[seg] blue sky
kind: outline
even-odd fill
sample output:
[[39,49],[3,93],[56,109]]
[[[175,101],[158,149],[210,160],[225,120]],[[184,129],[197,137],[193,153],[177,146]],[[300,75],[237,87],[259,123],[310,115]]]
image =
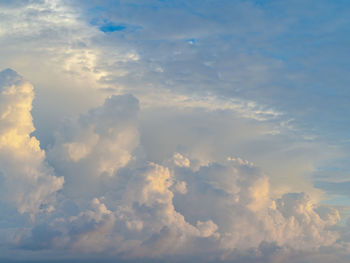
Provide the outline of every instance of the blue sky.
[[280,1],[225,1],[124,0],[114,1],[19,0],[15,1],[0,1],[0,110],[2,121],[0,125],[0,193],[0,241],[0,253],[11,260],[84,260],[90,257],[109,260],[137,260],[184,261],[199,260],[231,262],[347,262],[349,242],[348,211],[350,205],[349,150],[349,53],[350,7],[347,1],[306,0]]

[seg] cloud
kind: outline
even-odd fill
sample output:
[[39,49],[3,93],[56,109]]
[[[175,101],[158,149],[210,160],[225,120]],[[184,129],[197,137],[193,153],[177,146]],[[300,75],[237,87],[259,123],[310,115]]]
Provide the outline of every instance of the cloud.
[[48,205],[47,209],[55,209],[51,205],[56,192],[63,187],[64,178],[54,176],[52,168],[48,166],[45,160],[45,153],[40,147],[39,141],[30,134],[34,131],[31,114],[32,102],[34,97],[33,86],[29,83],[25,81],[13,71],[8,69],[4,71],[0,72],[0,114],[1,118],[0,133],[0,153],[1,195],[1,200],[12,204],[17,208],[20,213],[35,213],[39,211],[43,205]]
[[228,250],[236,248],[247,249],[251,247],[257,247],[264,241],[297,249],[310,249],[314,247],[326,246],[335,242],[338,237],[337,233],[327,230],[327,226],[334,224],[339,218],[338,212],[331,209],[321,213],[321,208],[311,202],[305,194],[290,193],[276,199],[271,198],[269,188],[268,178],[263,175],[256,167],[250,164],[228,161],[226,165],[212,163],[208,166],[203,166],[197,171],[193,172],[187,171],[183,168],[177,168],[181,180],[185,180],[187,187],[187,194],[175,196],[174,202],[177,209],[191,222],[198,220],[211,220],[218,225],[218,231],[221,237],[221,245]]
[[[91,189],[105,180],[110,180],[118,170],[126,166],[133,158],[133,152],[139,143],[139,134],[137,120],[137,116],[139,108],[137,99],[131,95],[124,95],[108,97],[102,106],[92,109],[86,114],[80,116],[78,120],[66,121],[60,131],[56,133],[56,141],[48,152],[48,159],[59,175],[66,177],[67,185],[63,191],[68,191],[74,195],[84,194],[92,197],[96,195],[96,191],[104,190]],[[82,181],[86,182],[86,188],[79,187]]]
[[[304,176],[313,173],[321,160],[334,157],[336,151],[319,141],[318,133],[327,133],[331,126],[324,118],[342,121],[347,103],[342,89],[347,75],[335,66],[343,65],[347,56],[339,56],[338,50],[345,50],[337,35],[346,35],[340,28],[346,25],[347,10],[331,22],[328,10],[334,10],[340,4],[331,4],[295,1],[287,7],[276,2],[223,1],[219,4],[200,1],[118,1],[40,1],[1,1],[0,17],[1,66],[16,68],[35,83],[37,96],[32,110],[33,87],[9,69],[1,73],[0,174],[1,191],[0,250],[16,259],[17,252],[25,258],[71,257],[85,260],[94,256],[104,259],[196,261],[261,262],[347,262],[349,233],[347,226],[339,227],[339,215],[336,210],[318,203],[320,194]],[[318,181],[315,185],[332,193],[348,194],[340,184],[329,181]],[[324,83],[335,88],[332,96],[320,96],[328,93]],[[337,43],[337,49],[324,47],[329,42]],[[323,20],[321,27],[314,25],[317,19]],[[348,129],[333,129],[337,134]],[[308,41],[303,35],[312,35]]]
[[142,140],[139,117],[140,111],[138,99],[128,94],[108,97],[102,105],[91,109],[86,113],[63,122],[55,134],[55,140],[46,153],[40,148],[38,139],[30,135],[34,130],[31,113],[31,105],[34,95],[32,85],[25,81],[12,70],[1,71],[1,111],[2,121],[0,126],[2,191],[3,199],[22,213],[38,214],[29,225],[20,220],[24,215],[13,213],[3,205],[1,209],[16,219],[12,228],[0,234],[4,237],[4,245],[16,247],[24,254],[46,250],[53,254],[64,251],[76,258],[85,258],[92,254],[101,254],[106,259],[162,259],[166,257],[212,261],[238,260],[246,258],[253,262],[266,259],[289,257],[289,253],[317,251],[323,248],[336,246],[340,234],[333,228],[340,219],[338,212],[334,209],[314,203],[305,193],[287,193],[277,197],[272,194],[268,177],[252,162],[239,157],[229,157],[222,161],[202,160],[188,152],[182,155],[180,150],[155,163],[150,160]]
[[[288,258],[288,251],[307,251],[314,251],[326,246],[334,245],[338,237],[337,232],[328,229],[339,221],[339,216],[336,210],[311,203],[305,194],[287,194],[275,200],[269,197],[267,178],[259,173],[255,167],[230,163],[220,164],[216,163],[202,167],[196,172],[187,167],[168,168],[152,163],[138,168],[129,167],[125,172],[115,174],[115,185],[105,191],[103,196],[93,198],[89,206],[75,216],[57,218],[49,223],[51,231],[42,236],[41,225],[33,229],[30,237],[23,240],[27,248],[40,248],[41,244],[50,244],[52,250],[63,248],[86,254],[93,253],[102,253],[109,258],[135,259],[140,258],[155,258],[164,259],[165,257],[194,258],[205,261],[230,260],[234,262],[240,258],[250,257],[251,262],[258,262],[264,258],[276,257],[276,250],[281,257]],[[185,176],[188,188],[185,194],[171,191],[171,185]]]

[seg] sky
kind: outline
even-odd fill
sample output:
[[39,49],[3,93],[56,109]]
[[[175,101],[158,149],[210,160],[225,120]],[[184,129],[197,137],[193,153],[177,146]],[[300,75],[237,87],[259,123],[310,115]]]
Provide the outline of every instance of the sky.
[[349,127],[350,69],[350,6],[348,1],[335,0],[94,0],[0,0],[0,262],[128,262],[321,263],[347,263],[350,257],[350,147]]

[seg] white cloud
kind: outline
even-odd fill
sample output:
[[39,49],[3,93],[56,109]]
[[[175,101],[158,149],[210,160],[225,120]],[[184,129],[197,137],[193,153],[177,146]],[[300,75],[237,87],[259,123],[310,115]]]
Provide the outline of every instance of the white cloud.
[[191,222],[204,219],[211,220],[217,225],[220,236],[220,245],[224,250],[247,249],[259,246],[263,241],[299,250],[317,249],[322,246],[328,246],[334,244],[338,237],[338,233],[326,229],[327,227],[336,223],[339,219],[339,213],[335,210],[331,209],[321,212],[324,208],[311,202],[305,194],[286,194],[275,200],[270,195],[268,179],[255,167],[251,165],[228,162],[224,165],[215,163],[200,168],[197,172],[181,169],[177,169],[175,173],[187,183],[187,194],[175,196],[175,207],[180,212]]
[[180,95],[165,91],[163,92],[159,92],[144,96],[141,102],[141,107],[146,109],[149,108],[166,108],[170,107],[183,109],[184,108],[198,108],[210,111],[226,110],[235,112],[235,113],[243,118],[251,119],[259,121],[264,121],[276,119],[282,115],[282,113],[272,109],[259,105],[255,102],[242,99],[234,98],[227,99],[223,98],[219,98],[216,96],[194,96]]
[[[138,100],[131,95],[112,96],[102,105],[92,109],[78,118],[66,121],[56,133],[55,142],[49,150],[47,159],[57,174],[65,177],[65,184],[62,190],[63,177],[56,177],[46,162],[45,152],[40,149],[38,140],[30,135],[34,129],[30,112],[34,94],[33,87],[12,71],[8,70],[2,73],[1,84],[1,149],[2,175],[5,187],[11,191],[2,190],[3,196],[18,208],[20,213],[28,212],[35,213],[43,206],[52,212],[38,216],[37,221],[26,227],[19,222],[14,229],[16,234],[2,233],[7,243],[27,251],[38,251],[45,249],[52,252],[67,250],[77,257],[101,252],[108,258],[163,258],[168,256],[193,257],[199,260],[235,260],[246,255],[258,260],[270,253],[263,249],[267,244],[287,257],[288,253],[283,251],[316,251],[324,247],[335,247],[340,234],[331,229],[340,220],[337,210],[313,203],[304,193],[288,193],[276,198],[271,194],[269,180],[252,162],[239,157],[230,157],[222,162],[203,162],[188,154],[174,153],[157,164],[148,160],[142,143],[139,139],[140,134],[138,117],[139,109]],[[55,193],[59,188],[61,193],[55,202]],[[252,257],[251,250],[261,251]]]
[[52,204],[55,192],[62,188],[64,180],[63,177],[54,177],[52,168],[47,165],[45,159],[45,153],[40,147],[39,141],[31,135],[34,130],[31,113],[32,103],[34,96],[33,86],[29,83],[25,81],[13,71],[8,69],[4,71],[0,72],[0,116],[1,120],[0,129],[0,171],[2,183],[1,186],[1,197],[3,201],[11,203],[16,206],[20,213],[37,213],[40,209],[41,205],[48,205],[49,210],[53,209]]
[[[240,36],[245,39],[246,35],[242,27],[225,26],[179,9],[175,12],[167,8],[156,12],[149,6],[134,13],[123,0],[119,9],[129,15],[120,16],[112,7],[107,17],[133,24],[135,30],[126,34],[105,34],[89,24],[90,20],[78,13],[83,1],[73,8],[74,2],[58,1],[17,1],[8,5],[1,5],[0,42],[2,48],[0,65],[15,67],[35,82],[38,94],[32,114],[39,130],[35,132],[45,150],[41,150],[38,139],[31,135],[34,129],[31,113],[33,96],[32,86],[10,71],[3,72],[0,108],[0,162],[2,203],[1,210],[6,217],[0,224],[1,247],[11,246],[27,256],[41,250],[54,254],[69,253],[77,258],[86,257],[94,253],[109,258],[195,258],[202,261],[265,262],[329,261],[336,261],[336,256],[321,257],[325,250],[347,252],[347,229],[341,236],[335,226],[339,221],[337,210],[317,204],[314,189],[302,176],[315,170],[315,162],[329,156],[319,144],[301,142],[290,116],[280,113],[284,101],[276,103],[282,86],[284,61],[262,55],[247,48],[237,49]],[[264,19],[259,9],[247,3],[237,3],[224,10],[214,9],[233,23],[246,18],[240,15],[246,12],[259,21],[246,26],[251,30],[268,30],[268,34],[282,31],[284,26]],[[20,213],[34,213],[45,210],[51,213],[37,215],[36,222],[24,222],[26,217],[11,210],[7,205],[16,207]],[[228,32],[238,37],[224,41],[214,34]],[[106,94],[134,94],[110,97],[100,106]],[[253,37],[246,44],[250,47],[262,39]],[[270,174],[270,179],[259,170],[257,165]],[[290,191],[308,191],[311,195],[296,193]],[[175,19],[180,15],[185,18],[177,24]],[[158,23],[166,19],[170,24]]]
[[[108,177],[113,177],[118,170],[126,166],[133,158],[133,152],[139,144],[139,134],[137,121],[138,107],[138,102],[136,98],[130,95],[108,97],[102,106],[92,109],[86,114],[80,116],[78,120],[67,121],[56,135],[55,142],[48,152],[48,159],[58,173],[65,177],[68,183],[67,187],[64,189],[75,195],[84,193],[92,198],[96,193],[97,189],[92,189],[96,184],[100,184],[104,180],[109,180]],[[83,188],[79,187],[82,181],[87,185]]]
[[[115,174],[115,179],[99,198],[93,198],[91,204],[76,216],[55,218],[50,224],[50,228],[59,233],[47,237],[52,249],[60,249],[68,247],[74,251],[87,253],[92,252],[105,253],[106,257],[147,258],[162,258],[170,256],[193,257],[199,260],[236,260],[238,256],[247,254],[256,261],[264,255],[259,254],[251,255],[251,249],[259,251],[267,244],[278,249],[286,258],[290,250],[300,253],[316,251],[325,246],[333,246],[339,236],[336,232],[327,229],[338,222],[339,216],[336,210],[314,204],[303,194],[287,194],[278,199],[272,199],[269,195],[267,178],[261,174],[255,167],[229,162],[224,164],[215,163],[202,167],[195,172],[185,167],[179,167],[174,170],[153,163],[137,167],[130,166],[126,171]],[[186,193],[171,192],[172,184],[180,178],[187,182],[188,188]],[[32,236],[24,240],[28,246],[38,247],[32,231]],[[210,258],[200,257],[208,253],[212,254]]]
[[173,161],[176,166],[183,167],[190,167],[190,160],[179,153],[175,153],[173,156]]

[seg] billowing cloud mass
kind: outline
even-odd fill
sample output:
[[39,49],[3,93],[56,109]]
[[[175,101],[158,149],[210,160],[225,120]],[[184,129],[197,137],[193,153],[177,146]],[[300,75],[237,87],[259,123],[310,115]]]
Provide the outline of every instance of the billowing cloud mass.
[[34,137],[30,135],[34,130],[31,113],[32,103],[34,96],[33,86],[28,82],[25,81],[12,70],[8,69],[0,73],[0,113],[1,117],[0,132],[0,167],[1,189],[0,193],[2,202],[6,202],[15,206],[20,213],[35,213],[44,208],[49,209],[55,209],[51,205],[51,201],[54,201],[54,193],[63,187],[64,178],[54,176],[54,171],[46,162],[45,153],[40,147],[40,142]]
[[[102,106],[91,110],[86,114],[80,116],[78,120],[66,121],[56,136],[54,144],[48,153],[48,159],[58,173],[66,178],[67,182],[67,189],[72,195],[79,194],[93,196],[104,189],[98,189],[98,185],[109,180],[113,177],[118,170],[126,166],[133,158],[132,153],[139,143],[139,134],[137,122],[137,115],[139,108],[137,99],[131,95],[124,95],[120,96],[113,96],[107,99]],[[80,185],[83,180],[86,184],[82,189]]]
[[2,246],[20,249],[21,253],[47,251],[53,254],[64,250],[73,257],[84,258],[90,255],[99,255],[103,258],[128,259],[157,259],[166,257],[187,260],[191,258],[204,261],[231,261],[247,259],[282,258],[287,259],[291,252],[308,253],[336,245],[340,235],[334,228],[340,219],[338,211],[332,208],[313,203],[305,193],[286,193],[276,198],[272,196],[268,177],[251,162],[238,157],[229,157],[225,160],[205,162],[179,152],[159,163],[149,161],[141,143],[138,116],[140,110],[138,101],[133,95],[121,95],[108,97],[102,105],[92,109],[78,118],[64,121],[55,135],[55,141],[46,152],[40,148],[40,142],[30,134],[34,131],[30,110],[34,94],[32,85],[24,81],[13,70],[1,71],[1,176],[2,180],[1,191],[3,206],[12,206],[18,210],[16,217],[24,217],[28,214],[33,215],[30,222],[18,221],[12,226],[13,233],[4,232]]
[[349,183],[349,113],[349,5],[343,1],[316,0],[264,1],[257,0],[215,1],[187,0],[120,0],[116,1],[104,0],[0,0],[0,262],[199,262],[252,263],[348,263],[350,258]]

